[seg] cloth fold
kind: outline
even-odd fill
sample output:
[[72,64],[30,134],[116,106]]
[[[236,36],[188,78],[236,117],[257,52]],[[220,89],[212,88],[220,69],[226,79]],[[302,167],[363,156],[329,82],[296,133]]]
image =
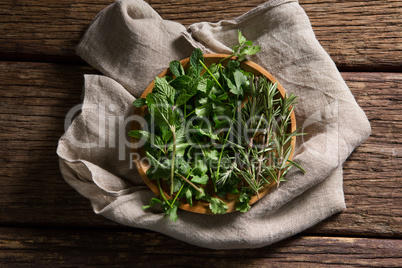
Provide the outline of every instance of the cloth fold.
[[[370,125],[364,113],[359,107],[332,60],[316,39],[307,16],[296,0],[275,0],[269,1],[237,18],[216,23],[200,22],[186,28],[178,23],[162,19],[148,4],[141,0],[120,0],[99,13],[84,35],[76,50],[77,54],[105,75],[85,75],[85,98],[79,115],[67,115],[67,121],[73,121],[59,141],[57,152],[60,158],[60,167],[65,180],[80,193],[91,201],[95,212],[121,224],[157,231],[192,244],[216,249],[252,248],[268,245],[293,235],[308,228],[345,208],[342,186],[342,164],[354,149],[370,135]],[[133,120],[142,120],[133,115],[132,102],[161,71],[168,67],[170,61],[188,57],[196,46],[206,53],[230,53],[230,47],[237,43],[237,29],[262,48],[260,52],[249,58],[266,69],[278,79],[287,92],[297,94],[299,102],[295,110],[297,125],[309,135],[297,138],[294,160],[303,166],[307,173],[303,174],[296,169],[289,171],[286,182],[253,205],[248,213],[230,213],[223,215],[203,215],[180,210],[178,222],[174,223],[164,216],[158,208],[144,211],[140,208],[148,203],[153,194],[145,185],[135,169],[134,161],[141,161],[131,152],[127,133]]]

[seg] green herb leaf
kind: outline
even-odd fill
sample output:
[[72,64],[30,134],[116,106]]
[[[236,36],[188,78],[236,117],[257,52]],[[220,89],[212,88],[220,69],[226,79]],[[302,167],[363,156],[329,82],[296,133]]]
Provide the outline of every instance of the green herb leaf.
[[202,175],[206,173],[207,173],[208,169],[207,165],[206,164],[203,160],[196,160],[195,165],[195,167],[193,173],[197,175]]
[[139,138],[144,140],[150,144],[150,145],[155,147],[163,151],[164,143],[160,137],[158,135],[152,134],[146,131],[140,130],[133,130],[129,132],[128,133],[128,134],[130,137]]
[[238,32],[238,39],[239,45],[232,46],[233,54],[234,55],[238,57],[237,61],[243,61],[246,57],[246,55],[253,55],[260,51],[261,47],[259,46],[253,46],[253,42],[251,41],[247,41],[245,37],[242,34],[240,30]]
[[210,204],[209,206],[211,210],[214,214],[223,214],[227,212],[228,207],[225,202],[218,198],[215,198],[211,197],[210,200]]
[[179,90],[183,90],[188,93],[189,88],[193,81],[193,80],[190,76],[186,75],[181,75],[183,76],[180,76],[170,82],[170,85],[176,89],[176,90],[181,89]]
[[236,210],[242,212],[247,212],[251,207],[249,204],[250,201],[252,196],[251,197],[251,193],[246,189],[248,188],[243,188],[240,193],[239,196],[239,203],[236,204]]
[[242,92],[241,93],[240,95],[244,95],[243,94],[242,86],[248,82],[248,80],[247,76],[243,74],[240,70],[235,70],[237,71],[234,71],[233,75],[236,87],[238,92]]
[[206,131],[202,128],[198,126],[194,126],[195,129],[197,129],[197,132],[202,135],[206,136],[212,139],[217,140],[219,139],[219,136],[216,134],[212,133],[212,129],[210,128],[206,129],[208,130]]
[[177,77],[181,76],[185,74],[185,72],[180,62],[176,60],[171,62],[170,62],[169,66],[171,71],[173,74],[173,75]]
[[[171,104],[174,104],[175,88],[171,86],[165,78],[161,78],[157,77],[155,79],[155,84],[152,93],[161,95],[164,98]],[[149,95],[148,93],[147,97]]]
[[180,106],[186,103],[192,96],[193,95],[186,94],[182,94],[177,98],[176,102],[176,106]]
[[215,102],[212,104],[212,108],[214,113],[219,116],[220,115],[225,115],[226,113],[226,105],[224,103],[220,102]]
[[232,50],[233,54],[236,54],[241,46],[242,45],[234,45],[233,47],[232,45]]
[[207,160],[212,161],[218,161],[219,157],[219,152],[216,150],[208,150],[210,151],[206,151],[206,156]]
[[149,93],[146,98],[146,99],[148,106],[148,110],[155,120],[155,123],[160,125],[163,126],[169,126],[173,124],[175,120],[173,112],[172,106],[169,105],[166,100],[162,95],[155,93]]
[[211,111],[211,104],[207,104],[196,108],[195,111],[196,115],[199,117],[206,117],[210,115]]
[[240,30],[238,30],[238,41],[240,45],[241,46],[245,44],[247,40],[246,39],[242,34]]
[[169,126],[165,125],[159,125],[159,128],[162,134],[161,136],[163,141],[166,145],[170,139],[171,139],[173,134]]
[[164,165],[158,161],[155,157],[148,152],[146,152],[147,157],[151,164],[151,168],[147,170],[147,175],[153,180],[159,179],[163,179],[167,178],[170,174],[170,165]]
[[151,198],[151,200],[149,204],[149,205],[142,206],[142,209],[145,210],[154,206],[158,204],[160,204],[163,202],[158,198]]
[[206,195],[204,190],[203,188],[199,188],[201,189],[201,192],[197,191],[195,191],[196,195],[196,200],[199,200],[205,198]]
[[199,48],[196,48],[190,57],[190,63],[192,67],[193,67],[195,72],[195,76],[199,76],[200,75],[203,68],[202,64],[199,61],[204,62],[204,58],[202,52]]
[[140,98],[136,99],[133,103],[133,105],[136,107],[141,107],[145,105],[146,105],[146,99],[144,98]]
[[185,192],[186,199],[188,203],[192,208],[193,203],[192,196],[192,190],[189,188],[188,187],[185,191]]
[[179,201],[175,201],[172,205],[171,203],[171,207],[169,206],[165,206],[165,214],[174,222],[176,222],[178,218],[177,213],[177,209],[180,207],[181,203]]
[[[180,143],[176,145],[176,157],[177,155],[179,157],[184,156],[186,149],[191,145],[188,143]],[[171,148],[173,147],[169,147],[169,151],[171,151]]]
[[255,46],[249,47],[247,46],[243,48],[240,52],[242,54],[250,55],[254,55],[255,54],[261,50],[261,47],[259,46]]
[[174,192],[178,192],[180,189],[182,185],[182,182],[179,178],[175,177],[174,178],[174,186],[173,188]]
[[201,176],[199,176],[195,175],[191,180],[191,182],[196,183],[203,185],[206,185],[209,179],[208,175],[204,174]]
[[205,79],[198,79],[196,87],[198,91],[200,91],[206,93],[207,91],[207,80]]

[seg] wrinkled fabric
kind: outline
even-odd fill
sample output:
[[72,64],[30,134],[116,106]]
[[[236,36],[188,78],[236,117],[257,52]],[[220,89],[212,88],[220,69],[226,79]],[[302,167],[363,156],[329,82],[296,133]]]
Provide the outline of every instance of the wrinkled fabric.
[[[271,244],[296,234],[345,209],[343,190],[342,164],[356,147],[370,135],[370,125],[364,113],[358,105],[330,57],[316,39],[307,16],[297,1],[279,0],[268,1],[237,18],[216,23],[200,22],[186,28],[179,23],[162,19],[148,4],[141,0],[121,0],[111,5],[99,13],[84,35],[76,50],[77,54],[94,67],[101,71],[103,75],[85,75],[84,102],[66,117],[67,125],[65,134],[60,138],[57,150],[60,160],[60,168],[65,180],[82,195],[90,200],[95,213],[122,224],[156,231],[195,245],[216,249],[255,248]],[[301,165],[308,173],[304,174],[295,168],[288,173],[286,182],[253,205],[248,213],[235,212],[222,215],[205,215],[179,210],[177,222],[173,222],[157,208],[141,210],[154,195],[144,183],[136,170],[127,133],[133,120],[141,120],[134,117],[132,102],[139,97],[155,76],[168,67],[170,61],[189,57],[194,48],[201,48],[204,53],[231,53],[230,47],[237,43],[237,32],[239,28],[245,37],[261,47],[261,52],[248,58],[263,67],[279,81],[288,93],[296,93],[299,102],[295,110],[297,124],[306,135],[297,139],[293,160]]]

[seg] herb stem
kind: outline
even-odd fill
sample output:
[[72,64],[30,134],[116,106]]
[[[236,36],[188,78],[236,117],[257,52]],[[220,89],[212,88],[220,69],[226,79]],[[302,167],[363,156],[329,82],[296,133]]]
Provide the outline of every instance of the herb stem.
[[220,84],[216,78],[205,65],[200,59],[199,61],[204,68],[210,75],[215,81],[218,85],[220,88],[224,90],[224,89],[221,84]]
[[[184,182],[181,187],[177,193],[175,197],[172,202],[172,204],[174,204],[181,192],[185,184]],[[190,175],[193,171],[195,168],[195,166],[189,173],[187,176],[188,177],[184,180],[187,182],[187,178],[188,179]],[[201,192],[202,194],[202,191]]]
[[175,172],[176,176],[177,175],[186,182],[188,183],[194,188],[201,193],[203,193],[202,190],[189,180],[185,177],[179,173]]
[[171,207],[173,206],[168,202],[168,201],[164,194],[161,186],[160,183],[159,179],[157,179],[158,188],[161,195],[165,202]]
[[184,186],[184,182],[181,187],[177,193],[175,197],[172,202],[172,206],[174,204],[181,192]]
[[230,133],[232,126],[232,124],[229,129],[225,139],[224,142],[224,143],[221,150],[218,161],[218,165],[216,173],[216,182],[219,178],[220,168],[220,164],[224,149]]
[[220,64],[224,61],[236,55],[234,54],[236,53],[232,53],[232,54],[224,58],[219,61]]
[[[195,109],[184,117],[186,117],[186,118],[192,114],[197,110]],[[209,104],[211,103],[206,103],[206,104],[196,107],[198,108],[202,108],[208,105]]]
[[172,126],[171,127],[173,139],[173,150],[172,155],[171,172],[171,180],[170,195],[173,195],[174,189],[174,172],[175,164],[176,146],[176,138],[175,127],[174,125]]

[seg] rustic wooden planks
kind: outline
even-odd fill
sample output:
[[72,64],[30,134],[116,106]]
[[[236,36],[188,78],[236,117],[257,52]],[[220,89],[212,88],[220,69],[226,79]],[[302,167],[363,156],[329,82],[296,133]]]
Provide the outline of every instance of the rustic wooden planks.
[[[90,67],[65,64],[10,62],[0,62],[0,147],[3,151],[0,155],[0,174],[2,187],[0,189],[0,225],[11,225],[27,226],[31,225],[56,226],[72,225],[77,226],[119,226],[93,213],[87,200],[80,196],[63,181],[59,171],[56,153],[57,140],[62,135],[64,118],[69,109],[80,102],[81,91],[84,73],[97,73]],[[402,73],[343,73],[343,76],[370,120],[373,128],[371,137],[354,152],[345,164],[344,188],[348,209],[310,229],[305,233],[347,235],[397,237],[402,237],[402,194],[398,189],[402,184],[397,168],[401,166],[400,159],[402,124],[401,110],[402,96]]]
[[[48,266],[79,267],[85,266],[196,267],[216,266],[223,267],[321,267],[325,266],[400,267],[402,256],[402,196],[401,192],[402,90],[402,12],[402,0],[353,1],[339,0],[299,0],[300,4],[305,10],[310,19],[317,38],[334,60],[359,103],[366,113],[372,125],[372,135],[349,157],[344,166],[344,187],[347,209],[294,237],[264,248],[248,250],[216,251],[199,248],[154,232],[122,226],[94,214],[88,202],[64,182],[60,174],[56,152],[57,141],[64,131],[63,120],[70,108],[79,103],[83,84],[83,73],[98,73],[82,62],[74,53],[74,49],[86,29],[96,14],[115,0],[48,0],[44,1],[24,0],[6,0],[0,2],[0,224],[0,267],[44,267]],[[266,0],[234,0],[146,0],[163,18],[178,21],[186,26],[199,21],[216,21],[233,18],[253,8]]]
[[[318,39],[340,68],[347,71],[357,68],[361,70],[384,71],[397,71],[402,67],[402,32],[398,26],[402,18],[402,1],[389,1],[381,0],[368,2],[359,0],[349,1],[323,0],[301,0],[300,4],[304,8],[310,19]],[[97,13],[108,5],[114,2],[113,0],[92,1],[66,0],[49,0],[41,2],[32,0],[18,1],[7,0],[0,3],[0,59],[7,60],[53,61],[80,62],[79,58],[75,56],[74,49],[86,29]],[[187,26],[193,23],[201,21],[209,21],[214,22],[224,19],[232,19],[266,1],[262,0],[239,1],[235,0],[174,0],[170,1],[156,0],[146,0],[164,19],[174,20]]]
[[82,230],[68,229],[49,229],[35,228],[31,229],[19,228],[1,228],[0,233],[0,259],[5,263],[12,263],[20,267],[34,267],[50,265],[68,267],[80,267],[85,266],[98,267],[102,266],[125,267],[257,267],[310,267],[343,266],[349,265],[359,267],[398,267],[401,261],[402,244],[399,240],[389,239],[379,239],[309,236],[294,237],[264,248],[248,250],[221,250],[217,251],[201,248],[187,244],[157,233],[133,231],[109,231],[89,229]]

